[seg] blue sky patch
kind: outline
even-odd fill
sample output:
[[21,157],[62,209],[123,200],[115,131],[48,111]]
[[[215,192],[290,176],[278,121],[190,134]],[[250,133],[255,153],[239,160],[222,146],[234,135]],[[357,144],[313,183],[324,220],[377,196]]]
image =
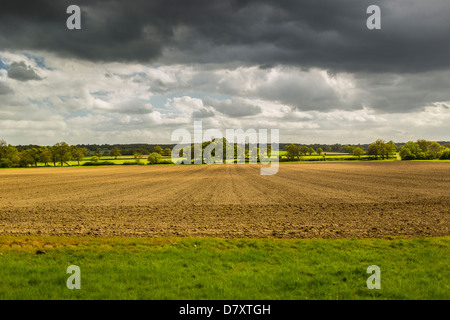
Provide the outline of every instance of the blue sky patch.
[[23,53],[23,55],[32,60],[35,61],[36,64],[39,68],[49,70],[53,70],[53,69],[46,66],[45,63],[45,58],[43,57],[38,57],[28,53]]

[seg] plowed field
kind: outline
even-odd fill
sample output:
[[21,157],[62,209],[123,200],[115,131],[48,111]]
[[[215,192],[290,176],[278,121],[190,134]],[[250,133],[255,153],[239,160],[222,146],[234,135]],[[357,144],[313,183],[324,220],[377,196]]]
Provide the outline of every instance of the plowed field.
[[47,168],[0,170],[0,234],[33,235],[148,236],[209,236],[229,238],[267,237],[284,238],[331,238],[409,236],[438,236],[449,235],[450,215],[450,163],[389,161],[385,162],[303,163],[281,163],[279,172],[272,176],[260,176],[260,165],[209,165]]

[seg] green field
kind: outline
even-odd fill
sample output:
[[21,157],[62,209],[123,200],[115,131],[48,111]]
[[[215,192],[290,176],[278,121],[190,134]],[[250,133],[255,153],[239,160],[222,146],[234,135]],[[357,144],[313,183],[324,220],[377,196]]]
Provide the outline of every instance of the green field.
[[[66,237],[22,237],[0,236],[0,299],[252,299],[450,299],[449,237],[437,238],[390,239],[302,240],[238,239],[232,240],[209,238],[88,238]],[[78,265],[81,271],[81,290],[66,288],[66,280],[70,275],[65,272],[69,265]],[[381,271],[381,289],[368,289],[366,283],[368,276],[367,267],[371,265],[378,265]],[[37,255],[38,249],[46,253]]]
[[[99,162],[103,162],[106,161],[112,163],[116,165],[121,165],[125,163],[136,164],[136,159],[132,156],[121,156],[116,159],[113,157],[104,156],[106,157],[100,157]],[[78,166],[78,161],[71,160],[63,163],[63,167],[71,166]],[[147,160],[148,155],[140,158],[139,163],[145,165],[149,164]],[[47,166],[43,163],[38,163],[37,167],[53,167],[55,165],[51,162],[47,164]],[[87,162],[91,162],[92,157],[85,157],[81,162],[80,160],[80,166]],[[169,161],[172,159],[166,156],[161,159],[164,162]],[[60,162],[56,163],[56,167],[60,167]],[[29,168],[33,168],[37,166],[33,165]]]
[[[343,155],[328,155],[324,156],[312,155],[302,156],[300,160],[288,161],[291,162],[320,161],[346,161],[350,160],[355,161],[361,161],[374,160],[367,156],[363,156],[359,159],[351,155]],[[116,159],[113,157],[103,157],[98,160],[99,164],[106,161],[109,163],[112,163],[116,165],[121,165],[125,164],[136,165],[136,159],[132,156],[121,156]],[[63,163],[63,167],[75,166],[79,166],[78,161],[71,160]],[[171,164],[171,157],[166,156],[161,158],[161,164]],[[139,164],[144,165],[148,165],[147,157],[149,156],[144,156],[139,160]],[[54,167],[54,163],[48,163],[47,166],[43,163],[38,163],[37,167]],[[91,162],[91,157],[85,157],[80,163],[81,166],[87,162]],[[286,159],[285,151],[280,151],[279,154],[282,158]],[[175,161],[184,159],[179,157],[174,159]],[[399,159],[392,158],[388,161],[398,160]],[[60,167],[60,163],[56,163],[56,167]],[[28,168],[35,168],[36,166],[33,165]],[[272,161],[277,158],[273,157]],[[438,161],[446,161],[444,160],[435,160]]]
[[[397,157],[386,159],[380,159],[375,160],[372,156],[364,155],[360,157],[356,157],[350,154],[336,153],[325,153],[319,156],[318,154],[307,155],[303,155],[299,158],[289,162],[295,163],[298,162],[321,161],[395,161],[401,161],[400,157],[397,152]],[[98,160],[100,166],[104,162],[108,162],[109,164],[120,165],[128,164],[129,165],[147,165],[148,163],[147,159],[148,155],[144,155],[139,159],[139,163],[136,163],[134,156],[121,156],[116,158],[109,156],[102,157]],[[273,155],[278,155],[281,162],[287,161],[287,151],[281,150],[273,153],[272,161],[277,160]],[[160,165],[169,164],[173,164],[170,156],[162,156]],[[79,166],[78,161],[71,160],[63,163],[63,167],[73,166]],[[435,159],[433,160],[408,160],[411,161],[423,161],[450,162],[450,160],[445,160]],[[37,167],[55,167],[52,162],[46,165],[43,163],[38,163]],[[91,162],[92,157],[85,157],[80,163],[81,166],[87,162]],[[180,161],[184,158],[176,157],[174,161]],[[56,167],[60,167],[60,163],[56,163]],[[36,167],[34,165],[29,167],[31,168]]]

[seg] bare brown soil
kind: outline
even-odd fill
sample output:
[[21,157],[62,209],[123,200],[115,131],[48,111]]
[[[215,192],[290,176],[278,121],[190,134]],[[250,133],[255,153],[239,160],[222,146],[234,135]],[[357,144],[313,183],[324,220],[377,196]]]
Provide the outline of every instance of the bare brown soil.
[[265,237],[286,238],[329,238],[411,236],[449,236],[450,208],[450,162],[391,162],[295,163],[281,163],[278,174],[271,176],[260,176],[260,165],[209,165],[51,168],[0,170],[0,234],[18,235],[131,236],[207,236],[231,238]]

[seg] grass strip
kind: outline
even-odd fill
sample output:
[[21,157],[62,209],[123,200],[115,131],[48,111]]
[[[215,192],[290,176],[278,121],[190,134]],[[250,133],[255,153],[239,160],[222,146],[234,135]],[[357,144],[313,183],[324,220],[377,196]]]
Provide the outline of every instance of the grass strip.
[[[450,237],[427,238],[345,239],[297,239],[228,239],[206,238],[117,238],[0,236],[0,299],[196,299],[216,299],[223,300],[246,299],[255,300],[302,299],[450,299],[449,249]],[[66,272],[69,265],[78,265],[81,271],[81,289],[68,290],[66,283],[69,276]],[[371,265],[378,265],[381,271],[381,289],[368,289],[366,283],[369,276],[366,269]]]

